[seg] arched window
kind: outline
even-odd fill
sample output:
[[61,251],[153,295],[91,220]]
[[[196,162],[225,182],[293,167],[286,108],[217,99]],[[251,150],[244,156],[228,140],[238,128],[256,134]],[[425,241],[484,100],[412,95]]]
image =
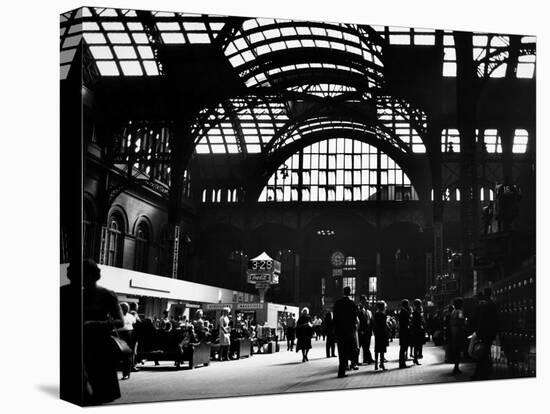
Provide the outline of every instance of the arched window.
[[202,201],[204,204],[207,200],[207,191],[205,188],[202,192]]
[[454,188],[449,187],[445,189],[443,199],[445,201],[460,201],[460,191],[458,187]]
[[137,227],[136,234],[135,266],[135,270],[143,272],[148,272],[149,241],[150,237],[148,227],[146,223],[142,221]]
[[289,157],[270,178],[259,198],[260,202],[274,201],[278,202],[301,201],[321,202],[328,201],[355,201],[388,200],[396,201],[409,200],[418,200],[418,196],[409,178],[395,161],[377,148],[360,141],[347,138],[333,138],[312,144]]
[[493,201],[494,199],[494,191],[491,189],[487,187],[481,187],[480,190],[480,201],[484,202],[485,201]]
[[122,266],[124,235],[124,228],[122,220],[119,214],[113,214],[109,220],[106,235],[106,253],[105,264],[112,266],[120,267]]

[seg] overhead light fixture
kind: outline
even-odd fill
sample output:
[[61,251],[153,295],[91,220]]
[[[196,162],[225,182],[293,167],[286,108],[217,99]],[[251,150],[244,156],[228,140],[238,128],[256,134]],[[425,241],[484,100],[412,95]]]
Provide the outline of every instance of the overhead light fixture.
[[333,236],[335,235],[335,231],[326,229],[319,229],[321,230],[317,230],[317,235],[320,236]]

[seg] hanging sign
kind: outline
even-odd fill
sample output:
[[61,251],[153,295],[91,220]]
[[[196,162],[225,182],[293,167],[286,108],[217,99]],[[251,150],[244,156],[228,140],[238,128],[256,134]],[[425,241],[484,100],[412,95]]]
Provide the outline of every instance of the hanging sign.
[[268,254],[264,252],[248,262],[247,277],[248,283],[256,284],[261,283],[267,284],[267,285],[279,283],[279,277],[281,270],[281,263],[271,258]]

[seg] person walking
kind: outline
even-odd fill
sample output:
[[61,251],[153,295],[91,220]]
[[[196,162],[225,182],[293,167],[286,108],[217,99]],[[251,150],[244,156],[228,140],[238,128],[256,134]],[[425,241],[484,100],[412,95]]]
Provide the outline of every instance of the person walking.
[[416,365],[421,365],[418,359],[422,358],[422,349],[425,339],[425,325],[422,305],[422,301],[419,299],[415,299],[413,303],[413,310],[411,320],[411,329],[410,327],[411,335],[411,344],[413,347],[413,363]]
[[326,314],[324,320],[324,332],[326,336],[326,342],[325,346],[326,350],[326,357],[328,358],[337,356],[335,354],[336,340],[334,322],[334,314],[330,309]]
[[[91,390],[91,394],[86,395],[85,405],[95,405],[113,401],[121,397],[117,374],[117,356],[114,352],[113,342],[111,335],[114,329],[121,328],[124,324],[121,310],[115,293],[96,284],[101,277],[99,268],[93,260],[83,260],[82,272],[83,270],[82,311],[84,324],[83,331],[83,358],[85,370]],[[69,266],[69,280],[72,272]],[[78,308],[73,311],[79,312]]]
[[230,309],[226,307],[222,309],[222,314],[219,320],[219,328],[220,360],[229,360],[230,335],[229,320],[229,315]]
[[360,295],[359,316],[359,325],[358,332],[359,344],[362,351],[363,356],[362,361],[363,364],[369,364],[373,362],[372,353],[371,355],[370,348],[372,333],[373,316],[369,308],[369,307],[366,295]]
[[496,305],[492,300],[492,289],[488,287],[483,290],[483,298],[478,305],[475,311],[473,318],[476,336],[481,343],[481,348],[477,362],[475,372],[472,379],[479,380],[488,379],[491,367],[490,354],[490,348],[498,332],[498,313]]
[[351,293],[351,288],[347,286],[343,290],[344,296],[336,301],[334,305],[334,317],[335,331],[338,350],[339,363],[338,372],[338,379],[346,376],[345,372],[348,366],[348,360],[351,364],[351,369],[358,370],[355,359],[358,347],[357,330],[359,318],[359,312],[357,307],[350,297]]
[[374,346],[375,357],[374,361],[375,365],[375,370],[378,370],[378,362],[380,359],[380,369],[386,370],[384,362],[385,362],[384,354],[385,354],[389,345],[389,332],[387,324],[386,307],[386,303],[383,301],[379,301],[376,306],[377,310],[373,318],[373,330],[375,338],[375,348]]
[[398,330],[399,334],[399,368],[407,368],[406,362],[407,358],[407,351],[410,344],[410,308],[408,299],[403,299],[401,303],[401,309],[399,313],[399,326]]
[[121,302],[120,307],[122,312],[124,325],[123,327],[117,330],[118,336],[126,342],[132,351],[131,354],[124,357],[122,363],[123,368],[122,371],[122,380],[130,379],[130,373],[135,365],[135,345],[136,345],[134,333],[134,326],[136,323],[136,317],[130,312],[130,308],[128,302]]
[[296,336],[296,320],[295,315],[296,314],[292,313],[287,317],[286,323],[287,335],[287,351],[293,351],[294,347],[294,343]]
[[321,335],[321,326],[322,322],[321,318],[318,318],[317,315],[314,315],[313,322],[312,320],[314,335],[315,333],[315,340],[318,341]]
[[460,373],[459,365],[461,361],[461,355],[464,347],[465,339],[465,316],[463,310],[463,298],[458,298],[454,300],[454,309],[451,314],[449,323],[450,327],[450,352],[451,362],[455,364],[452,372],[455,376]]
[[311,318],[309,315],[309,310],[306,306],[302,310],[301,315],[297,322],[296,332],[297,338],[296,352],[302,350],[302,362],[308,361],[308,352],[312,347],[311,343],[311,339],[313,335],[313,327]]

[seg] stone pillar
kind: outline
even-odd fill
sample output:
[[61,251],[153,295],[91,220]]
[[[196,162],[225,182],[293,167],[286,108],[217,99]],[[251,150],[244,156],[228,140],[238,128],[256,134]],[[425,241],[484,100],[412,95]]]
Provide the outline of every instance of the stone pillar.
[[479,84],[476,72],[477,67],[473,59],[473,51],[472,34],[465,32],[455,32],[454,36],[457,59],[457,75],[456,80],[457,102],[457,123],[460,134],[460,181],[459,186],[461,194],[460,216],[462,224],[462,266],[461,279],[463,290],[462,295],[471,288],[473,283],[473,269],[471,257],[475,242],[479,236],[479,198],[477,166],[478,160],[475,131]]

